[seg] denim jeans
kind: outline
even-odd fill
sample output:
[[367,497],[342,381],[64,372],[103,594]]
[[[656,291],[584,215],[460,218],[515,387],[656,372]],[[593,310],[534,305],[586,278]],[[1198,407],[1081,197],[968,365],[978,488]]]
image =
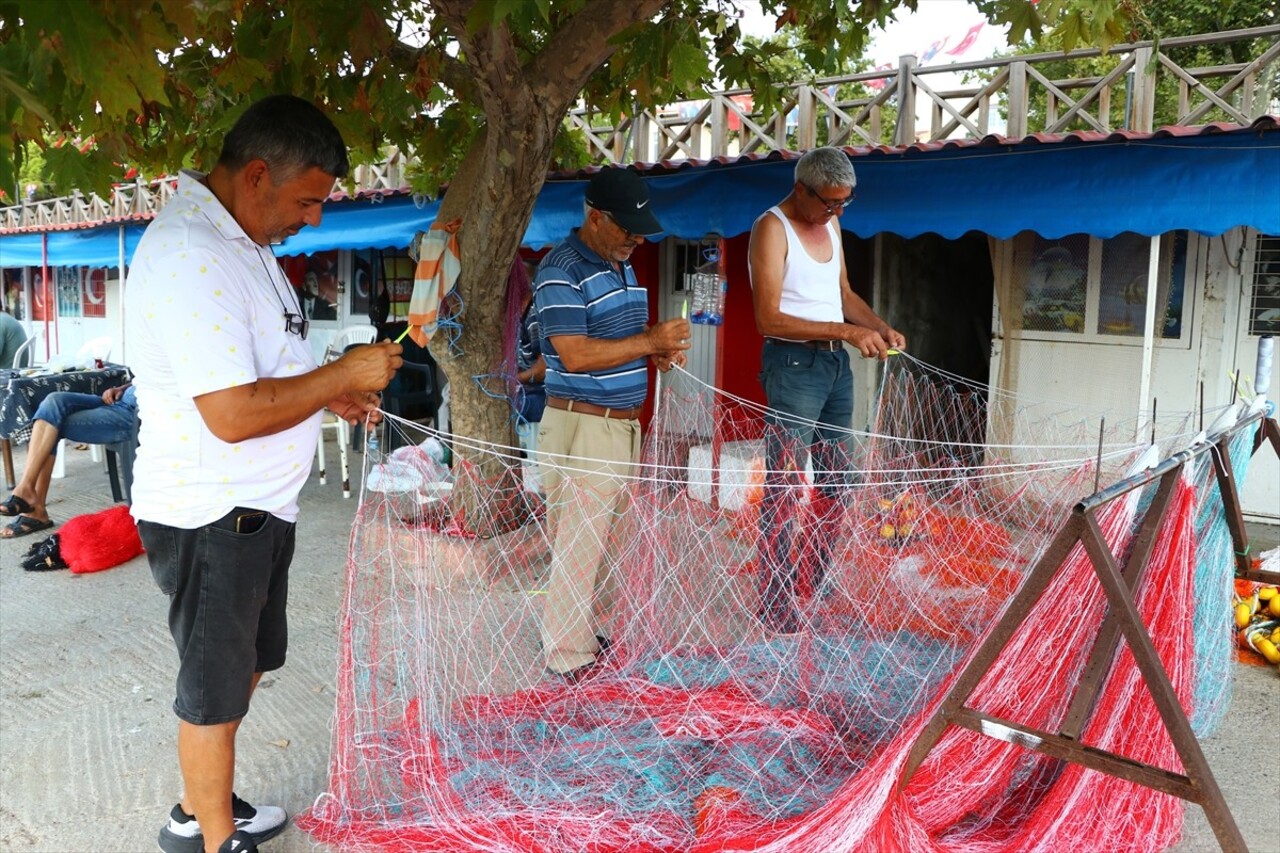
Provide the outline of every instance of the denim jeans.
[[236,507],[220,519],[195,529],[176,528],[142,519],[137,525],[156,584],[169,598],[169,625],[180,659],[173,710],[180,719],[196,725],[218,724],[240,719],[248,712],[253,674],[282,668],[286,657],[288,641],[287,620],[288,576],[296,539],[296,525],[252,508]]
[[540,383],[528,383],[522,385],[521,402],[519,413],[521,421],[536,424],[541,421],[546,405],[546,393],[545,386]]
[[54,392],[45,397],[36,410],[32,420],[45,421],[55,428],[60,438],[88,444],[112,444],[132,438],[137,418],[136,398],[131,386],[114,405],[105,405],[100,395],[71,392]]
[[[850,432],[853,409],[853,383],[849,353],[842,348],[834,352],[811,349],[803,345],[765,341],[760,378],[770,410],[766,418],[766,477],[761,509],[761,598],[759,618],[771,630],[790,632],[798,629],[797,594],[798,567],[792,556],[802,477],[807,461],[813,462],[814,482],[822,495],[811,507],[820,529],[839,508],[847,491],[850,462]],[[820,530],[810,537],[816,548],[810,585],[815,590],[822,585],[831,537]]]

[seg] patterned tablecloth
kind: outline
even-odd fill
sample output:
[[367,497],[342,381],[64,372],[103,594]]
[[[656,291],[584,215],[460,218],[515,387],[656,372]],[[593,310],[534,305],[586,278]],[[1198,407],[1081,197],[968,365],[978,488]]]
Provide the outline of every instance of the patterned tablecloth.
[[21,371],[0,369],[0,438],[6,438],[15,444],[24,444],[29,440],[34,413],[46,396],[57,391],[69,391],[101,395],[106,389],[122,384],[130,379],[131,374],[127,367],[110,364],[101,369],[72,371],[24,376]]

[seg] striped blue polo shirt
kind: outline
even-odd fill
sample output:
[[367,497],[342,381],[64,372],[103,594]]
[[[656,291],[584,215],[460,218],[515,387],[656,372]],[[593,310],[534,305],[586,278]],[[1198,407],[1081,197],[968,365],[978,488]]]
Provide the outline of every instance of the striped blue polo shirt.
[[643,403],[647,392],[646,360],[641,358],[610,368],[588,373],[573,373],[566,371],[551,339],[558,335],[584,335],[595,338],[620,339],[643,333],[648,319],[647,292],[638,283],[631,265],[625,261],[619,266],[605,261],[585,245],[575,229],[566,239],[550,251],[541,262],[535,278],[535,302],[542,335],[542,351],[547,367],[545,383],[547,395],[586,402],[610,408],[629,408]]

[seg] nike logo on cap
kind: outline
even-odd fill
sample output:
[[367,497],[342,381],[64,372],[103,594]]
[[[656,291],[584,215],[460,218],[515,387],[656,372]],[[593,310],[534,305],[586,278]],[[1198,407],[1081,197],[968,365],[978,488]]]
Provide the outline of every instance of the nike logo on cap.
[[646,201],[639,202],[636,204],[636,208],[639,209],[643,208],[648,202]]

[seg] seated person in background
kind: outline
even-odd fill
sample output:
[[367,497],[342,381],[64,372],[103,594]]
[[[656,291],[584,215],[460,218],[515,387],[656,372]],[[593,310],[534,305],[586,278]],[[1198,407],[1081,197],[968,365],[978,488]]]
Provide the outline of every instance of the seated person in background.
[[[27,334],[21,322],[3,309],[0,309],[0,369],[9,369],[14,367],[14,360],[17,352],[27,340]],[[24,364],[18,367],[25,366],[25,362],[29,360],[29,353],[24,360]]]
[[134,390],[128,384],[106,390],[101,396],[71,392],[53,392],[43,400],[35,412],[24,472],[14,491],[6,501],[0,503],[0,516],[17,517],[0,531],[0,538],[15,538],[52,527],[46,504],[59,439],[95,444],[111,444],[126,440],[134,434],[137,422],[137,407]]
[[536,433],[546,405],[546,394],[544,382],[546,370],[546,364],[541,352],[541,335],[537,311],[533,309],[532,296],[530,291],[521,321],[517,358],[518,378],[521,384],[521,396],[517,432],[521,445],[528,455],[536,452]]

